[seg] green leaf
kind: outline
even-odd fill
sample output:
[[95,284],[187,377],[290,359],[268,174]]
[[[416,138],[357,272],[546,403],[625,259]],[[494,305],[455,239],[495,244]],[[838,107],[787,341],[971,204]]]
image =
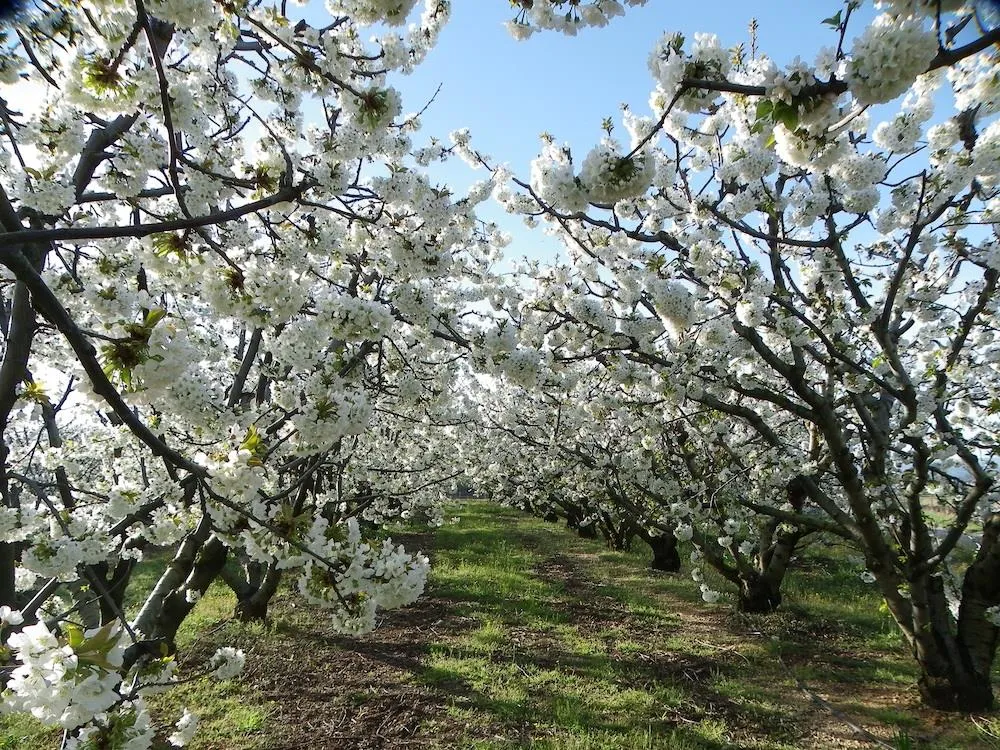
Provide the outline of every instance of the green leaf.
[[120,631],[116,632],[116,623],[112,622],[103,626],[92,636],[83,642],[83,649],[87,651],[93,651],[98,653],[107,654],[117,643],[121,635]]
[[151,331],[166,315],[166,310],[161,308],[154,308],[146,314],[143,325],[147,330]]
[[838,10],[838,11],[835,15],[830,17],[823,20],[822,23],[835,29],[840,27],[842,20],[842,11]]
[[83,629],[79,626],[72,623],[66,623],[64,626],[68,645],[75,651],[81,647],[85,640]]
[[772,118],[774,122],[783,124],[788,130],[793,131],[797,128],[799,120],[799,109],[797,105],[778,101],[774,103],[772,114]]

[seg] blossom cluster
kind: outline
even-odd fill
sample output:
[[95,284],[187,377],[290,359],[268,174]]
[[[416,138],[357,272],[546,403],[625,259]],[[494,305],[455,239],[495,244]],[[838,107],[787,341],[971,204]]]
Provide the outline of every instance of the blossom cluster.
[[926,28],[923,19],[911,17],[902,17],[892,14],[882,14],[876,18],[853,44],[847,74],[847,80],[852,94],[859,103],[866,105],[888,102],[907,91],[919,75],[925,72],[937,52],[937,37],[933,30]]
[[358,519],[349,517],[342,531],[331,528],[324,518],[319,518],[310,531],[307,543],[316,557],[307,556],[298,583],[299,591],[312,603],[330,610],[331,621],[338,632],[358,634],[374,630],[378,610],[404,606],[416,600],[423,591],[430,564],[425,555],[410,555],[388,538],[377,548],[362,541]]

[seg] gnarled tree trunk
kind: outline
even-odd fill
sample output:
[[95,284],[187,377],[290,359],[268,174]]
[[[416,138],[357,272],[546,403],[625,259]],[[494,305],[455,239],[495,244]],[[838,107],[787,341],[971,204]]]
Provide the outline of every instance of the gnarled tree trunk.
[[567,527],[577,532],[580,537],[590,539],[594,539],[598,538],[598,531],[595,523],[590,523],[586,525],[581,525],[584,517],[580,510],[573,506],[566,507],[566,519]]
[[781,603],[782,597],[780,590],[781,580],[772,576],[754,571],[744,574],[740,574],[737,602],[737,610],[746,613],[769,613],[775,611]]
[[618,551],[625,551],[631,549],[633,539],[637,532],[636,526],[627,517],[618,522],[608,513],[601,511],[598,523],[602,533],[609,548]]
[[1000,629],[994,624],[991,609],[1000,605],[1000,514],[994,513],[987,522],[977,557],[964,574],[957,623],[952,615],[941,576],[926,572],[911,583],[911,626],[905,629],[921,671],[917,686],[924,704],[941,710],[971,713],[993,710],[994,704],[991,674],[1000,635]]
[[783,525],[778,519],[770,519],[762,529],[760,545],[758,550],[755,569],[739,572],[738,611],[750,613],[768,613],[776,610],[782,601],[781,587],[795,548],[806,532]]
[[639,537],[648,545],[654,556],[649,566],[655,570],[674,573],[680,571],[681,561],[678,546],[678,541],[671,530],[654,535],[640,527],[637,532]]
[[234,617],[242,622],[263,621],[267,618],[269,604],[277,590],[281,580],[282,572],[273,561],[266,565],[255,561],[248,561],[241,566],[242,576],[238,571],[228,568],[223,570],[222,577],[237,596],[237,602],[234,612]]
[[[228,550],[219,538],[211,534],[211,523],[207,517],[202,519],[197,529],[183,541],[167,569],[161,576],[132,625],[135,630],[142,632],[149,640],[165,642],[173,650],[176,633],[183,621],[194,607],[198,597],[205,592],[224,567]],[[190,596],[188,592],[194,592],[198,596]]]

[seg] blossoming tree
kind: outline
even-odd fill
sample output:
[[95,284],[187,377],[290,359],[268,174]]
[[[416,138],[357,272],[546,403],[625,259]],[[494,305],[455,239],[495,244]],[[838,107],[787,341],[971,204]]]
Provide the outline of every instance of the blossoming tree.
[[[434,519],[439,489],[456,473],[435,432],[447,419],[464,308],[500,244],[472,213],[491,185],[459,197],[437,189],[407,161],[419,117],[405,114],[387,76],[419,64],[448,16],[448,3],[368,0],[330,1],[325,10],[250,0],[40,0],[13,18],[0,57],[0,302],[3,356],[0,366],[0,624],[4,705],[64,728],[71,747],[148,747],[155,733],[142,698],[171,681],[173,636],[230,556],[241,565],[227,575],[244,617],[262,616],[282,572],[295,575],[303,597],[329,610],[334,627],[356,634],[373,628],[377,609],[408,604],[422,591],[428,562],[387,541],[369,544],[364,537],[386,523],[420,514]],[[172,558],[151,591],[133,592],[131,572],[149,550],[167,550]],[[241,654],[223,651],[207,668],[223,679],[238,671]],[[197,722],[185,713],[169,740],[184,745]],[[126,592],[142,601],[134,617],[124,612]],[[377,39],[363,44],[365,24],[375,24]]]
[[[553,521],[564,517],[569,527],[588,537],[600,533],[612,549],[627,549],[638,536],[653,550],[652,568],[676,572],[681,562],[669,524],[664,526],[656,505],[646,503],[629,481],[637,459],[628,444],[639,442],[635,433],[642,429],[642,422],[624,409],[615,419],[606,386],[606,374],[587,364],[559,372],[548,368],[531,389],[513,382],[499,382],[479,395],[479,417],[474,428],[489,436],[489,453],[474,470],[478,485],[489,488],[491,497]],[[523,348],[500,356],[500,368],[525,372]]]
[[[780,66],[764,55],[724,48],[713,35],[666,35],[650,54],[652,116],[624,111],[625,144],[609,134],[580,161],[548,136],[527,180],[514,182],[496,192],[511,212],[542,219],[564,242],[573,266],[563,273],[575,291],[555,308],[561,317],[591,331],[571,341],[577,356],[616,357],[646,367],[657,390],[683,404],[711,410],[756,433],[755,458],[748,468],[757,485],[775,487],[774,497],[755,498],[753,510],[793,524],[833,532],[857,547],[921,669],[919,687],[926,703],[944,709],[981,710],[994,704],[990,678],[1000,623],[1000,516],[995,484],[997,465],[997,318],[1000,125],[995,116],[1000,98],[1000,29],[985,26],[986,15],[961,3],[887,0],[867,28],[856,29],[862,3],[851,0],[826,20],[832,44],[809,61]],[[524,3],[515,21],[522,36],[534,28],[575,27],[573,17],[552,25],[551,3]],[[963,559],[958,543],[975,521],[983,530],[974,559]],[[785,502],[785,490],[794,479],[802,508]]]
[[[692,572],[707,601],[717,601],[720,594],[704,583],[703,566],[709,565],[737,588],[737,606],[742,611],[770,612],[781,603],[781,585],[800,539],[827,524],[814,513],[809,526],[757,512],[758,504],[776,502],[790,510],[803,511],[801,477],[795,475],[783,486],[774,486],[774,472],[763,469],[771,451],[761,448],[759,435],[710,408],[682,404],[662,392],[658,376],[651,377],[646,367],[623,356],[614,346],[593,349],[604,333],[574,313],[586,291],[569,282],[568,268],[534,272],[533,292],[519,301],[510,321],[516,321],[519,334],[507,351],[493,351],[483,368],[502,377],[493,391],[480,396],[481,429],[492,436],[486,472],[493,496],[543,516],[553,511],[573,522],[582,517],[614,546],[626,545],[637,535],[653,549],[655,569],[679,570],[678,538],[693,541]],[[785,442],[809,442],[810,436],[786,427],[780,431]],[[504,451],[500,437],[515,443]]]

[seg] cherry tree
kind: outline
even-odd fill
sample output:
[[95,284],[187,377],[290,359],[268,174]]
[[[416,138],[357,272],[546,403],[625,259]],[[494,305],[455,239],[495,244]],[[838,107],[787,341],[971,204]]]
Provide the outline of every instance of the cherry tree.
[[[0,118],[0,326],[4,342],[0,376],[0,627],[4,706],[66,729],[66,747],[148,747],[156,732],[143,698],[173,681],[176,631],[231,557],[241,564],[227,575],[243,617],[262,617],[282,574],[294,575],[300,595],[326,610],[335,629],[356,634],[373,628],[378,609],[408,604],[423,590],[429,561],[382,538],[381,526],[417,515],[439,519],[441,491],[459,470],[445,446],[465,312],[502,244],[473,212],[493,187],[488,181],[460,197],[435,187],[414,165],[436,158],[413,143],[420,115],[406,115],[388,76],[411,71],[433,45],[450,9],[445,1],[330,0],[324,10],[253,0],[38,0],[16,15],[2,40]],[[152,550],[170,559],[152,591],[134,591],[134,567]],[[243,654],[223,648],[204,669],[224,680],[239,671]],[[182,746],[193,733],[197,718],[185,711],[168,740]],[[125,612],[126,595],[141,601],[135,614]]]
[[[692,542],[692,576],[701,584],[705,601],[716,602],[721,594],[704,583],[703,566],[708,565],[737,587],[736,604],[741,611],[770,612],[781,603],[781,585],[799,542],[810,533],[830,525],[813,513],[809,525],[794,522],[796,516],[778,517],[757,512],[758,505],[775,501],[788,510],[803,511],[801,477],[794,477],[784,486],[773,486],[774,472],[764,469],[770,453],[755,432],[734,424],[723,414],[703,407],[687,408],[649,385],[649,371],[616,351],[587,348],[602,332],[567,310],[587,292],[570,284],[554,282],[555,277],[568,278],[567,268],[533,275],[536,281],[532,294],[520,300],[514,316],[520,334],[513,349],[491,353],[492,365],[482,362],[484,369],[502,376],[502,385],[479,398],[484,431],[514,440],[508,454],[497,451],[493,440],[488,461],[495,498],[513,497],[517,505],[543,516],[554,511],[574,520],[582,516],[615,546],[627,545],[632,536],[639,536],[653,549],[655,569],[678,571],[677,537]],[[809,441],[809,436],[783,431],[786,442]]]
[[[1000,515],[995,486],[997,463],[997,309],[1000,140],[998,58],[999,29],[986,27],[983,14],[959,3],[894,0],[879,3],[872,22],[857,29],[863,3],[851,0],[825,20],[832,40],[810,63],[798,58],[784,66],[743,46],[727,49],[716,36],[666,34],[648,56],[653,81],[649,114],[622,111],[623,141],[607,121],[605,137],[580,160],[549,135],[524,181],[494,167],[498,198],[512,212],[543,224],[564,242],[571,264],[558,272],[572,290],[550,306],[575,331],[558,344],[599,361],[627,361],[645,368],[654,390],[690,409],[709,409],[756,435],[748,476],[774,495],[753,499],[752,510],[788,523],[835,533],[857,548],[920,668],[919,690],[927,704],[950,710],[982,710],[994,705],[990,678],[1000,622]],[[965,559],[958,544],[974,522],[984,528],[975,556]],[[539,4],[528,2],[515,22],[530,27]]]
[[565,518],[568,526],[583,536],[596,537],[599,532],[612,549],[629,549],[635,537],[641,538],[653,552],[652,568],[674,572],[680,568],[679,554],[669,525],[662,525],[656,507],[648,505],[627,480],[636,459],[628,444],[637,442],[637,422],[624,410],[615,418],[606,387],[606,374],[589,366],[548,371],[530,389],[523,384],[524,374],[532,372],[529,349],[522,348],[494,358],[496,365],[522,384],[504,378],[480,393],[477,429],[490,436],[490,451],[476,471],[493,498],[551,520]]

